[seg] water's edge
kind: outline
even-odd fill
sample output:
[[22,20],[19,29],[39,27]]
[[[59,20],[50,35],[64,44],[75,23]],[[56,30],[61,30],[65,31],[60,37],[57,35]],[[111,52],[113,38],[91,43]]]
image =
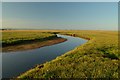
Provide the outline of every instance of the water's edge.
[[49,46],[61,43],[67,40],[67,39],[56,37],[56,38],[44,41],[34,41],[30,43],[25,44],[11,45],[13,46],[2,47],[2,51],[3,53],[12,52],[22,51],[35,49],[47,46]]

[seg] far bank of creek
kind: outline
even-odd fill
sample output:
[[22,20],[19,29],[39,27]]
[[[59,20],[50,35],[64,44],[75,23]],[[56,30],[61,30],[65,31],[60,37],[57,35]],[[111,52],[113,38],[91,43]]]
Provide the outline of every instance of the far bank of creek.
[[81,38],[69,36],[57,34],[57,37],[59,37],[67,39],[68,40],[62,41],[58,44],[55,43],[54,45],[47,45],[43,47],[42,46],[39,48],[36,47],[36,49],[25,50],[19,51],[6,52],[2,52],[2,78],[12,78],[17,76],[36,66],[37,64],[41,64],[46,62],[49,61],[50,61],[63,54],[69,51],[74,49],[75,47],[79,46],[84,43],[88,41],[86,40]]

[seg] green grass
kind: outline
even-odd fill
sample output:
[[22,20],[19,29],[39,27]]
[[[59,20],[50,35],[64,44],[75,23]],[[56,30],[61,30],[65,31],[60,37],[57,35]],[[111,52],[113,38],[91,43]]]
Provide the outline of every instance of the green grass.
[[74,31],[70,30],[72,31],[57,31],[61,34],[69,35],[73,35],[75,36],[84,38],[89,40],[88,42],[60,56],[53,60],[37,66],[34,68],[24,73],[17,78],[25,78],[23,79],[30,78],[118,78],[118,62],[120,58],[120,53],[118,53],[118,32],[116,31]]
[[39,40],[43,41],[41,40],[46,40],[50,39],[54,37],[56,37],[56,35],[54,34],[42,32],[38,32],[32,31],[33,32],[29,31],[3,31],[2,34],[2,44],[3,46],[6,45],[4,46],[9,45],[17,44],[29,41]]

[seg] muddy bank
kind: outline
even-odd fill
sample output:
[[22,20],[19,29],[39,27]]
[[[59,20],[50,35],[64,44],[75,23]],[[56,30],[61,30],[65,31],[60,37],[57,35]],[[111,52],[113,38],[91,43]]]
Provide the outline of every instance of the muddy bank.
[[55,38],[55,39],[43,41],[34,41],[26,44],[22,44],[11,46],[2,47],[2,52],[6,52],[19,51],[27,50],[34,49],[46,46],[48,46],[59,43],[66,41],[68,39],[60,38]]

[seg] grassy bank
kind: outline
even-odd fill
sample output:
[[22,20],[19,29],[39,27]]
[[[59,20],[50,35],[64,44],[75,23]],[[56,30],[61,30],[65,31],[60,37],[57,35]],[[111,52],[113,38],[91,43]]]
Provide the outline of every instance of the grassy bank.
[[118,78],[118,62],[120,58],[120,53],[118,53],[118,32],[112,31],[60,31],[61,34],[72,35],[79,37],[81,37],[89,40],[89,41],[81,46],[77,47],[73,50],[68,52],[61,56],[60,56],[53,60],[37,66],[34,68],[24,73],[17,78]]
[[2,46],[4,47],[12,45],[23,44],[30,43],[34,41],[43,41],[52,39],[58,37],[54,34],[49,33],[38,31],[26,31],[22,30],[24,31],[20,30],[22,31],[12,30],[11,31],[9,30],[7,31],[2,31]]
[[47,46],[48,46],[59,43],[66,41],[66,39],[62,38],[58,38],[55,33],[55,32],[52,31],[52,32],[48,30],[8,30],[4,31],[0,31],[2,32],[2,52],[6,52],[17,51],[28,50],[42,47]]

